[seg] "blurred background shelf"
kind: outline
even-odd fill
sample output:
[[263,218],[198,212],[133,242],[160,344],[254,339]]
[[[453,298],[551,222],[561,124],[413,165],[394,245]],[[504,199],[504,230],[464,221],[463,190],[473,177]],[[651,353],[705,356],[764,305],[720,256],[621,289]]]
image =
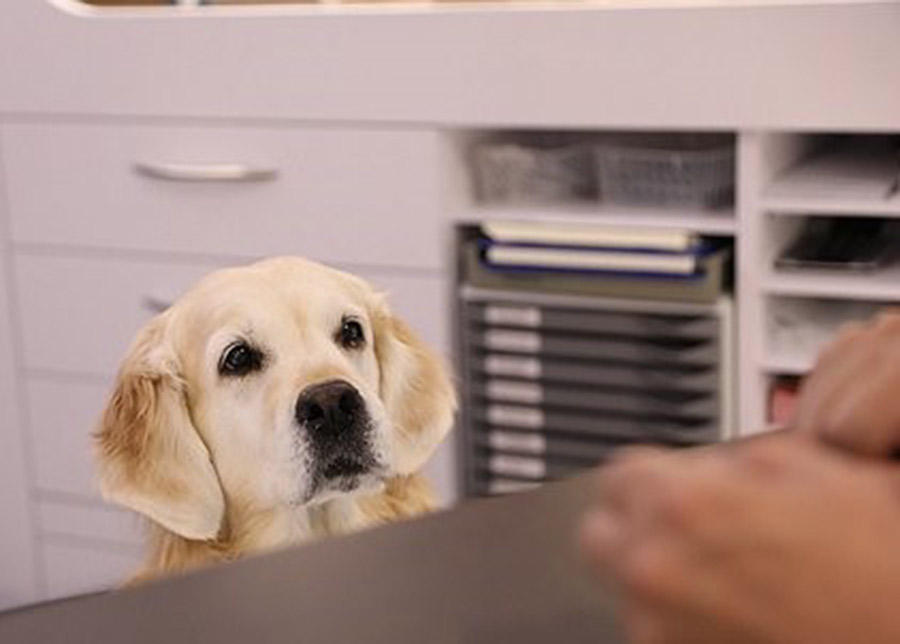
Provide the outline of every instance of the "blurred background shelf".
[[766,340],[762,350],[761,367],[764,372],[772,375],[793,376],[803,376],[812,369],[820,353],[840,332],[845,325],[869,320],[890,304],[890,302],[840,297],[814,298],[780,295],[766,298]]
[[785,375],[802,376],[807,374],[812,368],[815,363],[815,356],[800,352],[792,352],[788,349],[780,348],[775,350],[770,354],[765,356],[761,362],[761,368],[764,373],[775,375]]
[[898,191],[900,179],[900,161],[895,137],[888,136],[866,135],[867,136],[820,137],[811,139],[809,145],[816,151],[782,172],[764,191],[763,206],[772,212],[806,214],[822,214],[900,216],[900,195]]
[[853,300],[900,300],[900,265],[893,265],[883,269],[862,273],[841,273],[826,270],[780,271],[770,269],[765,272],[762,282],[763,291],[770,294],[787,295],[802,297],[829,297]]
[[863,217],[873,216],[888,217],[900,217],[900,194],[896,194],[886,199],[871,199],[800,196],[767,193],[763,199],[763,208],[773,214],[806,216],[811,213]]

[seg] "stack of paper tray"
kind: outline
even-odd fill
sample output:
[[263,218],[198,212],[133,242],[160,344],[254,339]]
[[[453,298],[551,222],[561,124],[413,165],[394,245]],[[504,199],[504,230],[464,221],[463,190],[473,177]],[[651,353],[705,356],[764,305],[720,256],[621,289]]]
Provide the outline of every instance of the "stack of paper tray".
[[629,444],[648,443],[683,446],[719,441],[727,435],[731,424],[731,301],[724,297],[711,304],[660,302],[487,289],[465,285],[460,290],[459,320],[463,405],[463,441],[466,493],[489,494],[515,490],[566,476],[605,461],[616,448]]
[[483,261],[477,240],[467,240],[461,247],[461,271],[467,284],[497,290],[545,291],[549,292],[594,295],[607,297],[706,303],[715,303],[728,289],[731,276],[731,249],[725,246],[702,258],[698,274],[687,276],[615,272],[511,270],[493,267]]

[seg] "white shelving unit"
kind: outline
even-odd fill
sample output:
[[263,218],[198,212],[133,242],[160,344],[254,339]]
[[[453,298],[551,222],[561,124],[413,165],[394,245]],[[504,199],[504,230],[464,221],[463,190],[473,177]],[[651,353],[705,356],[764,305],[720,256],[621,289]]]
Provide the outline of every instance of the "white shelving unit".
[[[880,308],[900,301],[900,265],[895,263],[871,272],[847,272],[808,269],[779,270],[773,265],[779,251],[800,228],[805,218],[834,216],[891,218],[900,217],[900,195],[896,191],[899,168],[896,155],[868,158],[859,155],[859,168],[848,167],[848,177],[826,177],[817,181],[802,173],[805,163],[817,163],[821,158],[818,147],[822,137],[811,134],[782,132],[760,134],[747,138],[748,150],[760,174],[749,173],[759,194],[748,193],[754,186],[745,186],[745,198],[739,224],[746,253],[758,263],[756,274],[744,280],[740,287],[745,308],[742,341],[745,345],[742,382],[743,420],[759,416],[771,379],[780,376],[804,376],[814,365],[819,347],[838,331],[842,320],[829,320],[830,327],[816,329],[817,341],[811,342],[802,335],[791,341],[777,341],[771,337],[770,319],[785,300],[800,304],[820,301],[819,306],[845,307],[850,311],[845,321],[866,319]],[[869,179],[884,182],[883,196],[863,194],[871,187],[858,185]],[[869,143],[887,140],[888,134],[867,136]]]

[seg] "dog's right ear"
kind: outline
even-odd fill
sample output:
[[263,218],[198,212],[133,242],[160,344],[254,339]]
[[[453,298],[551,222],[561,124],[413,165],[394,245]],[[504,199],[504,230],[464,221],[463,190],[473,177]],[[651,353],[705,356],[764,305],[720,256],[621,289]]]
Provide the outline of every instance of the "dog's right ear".
[[222,490],[208,451],[196,430],[191,419],[175,352],[166,340],[167,313],[153,320],[140,332],[122,366],[95,436],[100,484],[104,497],[143,514],[171,531],[188,539],[208,540],[217,537],[224,516],[225,502]]

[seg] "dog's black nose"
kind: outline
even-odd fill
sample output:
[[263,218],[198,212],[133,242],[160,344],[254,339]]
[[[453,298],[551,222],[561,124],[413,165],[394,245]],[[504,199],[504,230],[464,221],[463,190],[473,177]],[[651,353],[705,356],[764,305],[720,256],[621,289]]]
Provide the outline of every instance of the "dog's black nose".
[[336,380],[309,386],[301,392],[296,405],[296,417],[298,422],[314,434],[338,437],[352,430],[358,429],[363,419],[364,403],[357,389],[345,381]]

